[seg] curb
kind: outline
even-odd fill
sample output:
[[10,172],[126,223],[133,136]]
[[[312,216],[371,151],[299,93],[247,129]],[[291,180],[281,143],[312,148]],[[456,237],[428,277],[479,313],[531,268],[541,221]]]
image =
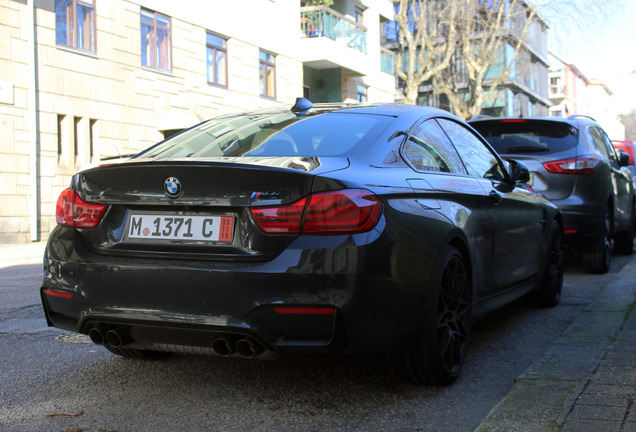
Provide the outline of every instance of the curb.
[[[527,432],[599,430],[636,431],[636,413],[629,413],[636,391],[635,360],[631,357],[636,350],[636,313],[630,314],[636,305],[636,258],[619,271],[620,278],[610,283],[596,299],[588,305],[572,324],[555,342],[544,355],[515,380],[515,385],[505,397],[495,406],[477,428],[475,432]],[[624,339],[631,348],[625,354]],[[617,356],[610,355],[613,350],[624,352]],[[603,384],[603,377],[611,376],[610,381]],[[598,389],[599,385],[606,385],[605,389]],[[625,280],[635,281],[625,285]],[[617,383],[613,387],[610,382]]]

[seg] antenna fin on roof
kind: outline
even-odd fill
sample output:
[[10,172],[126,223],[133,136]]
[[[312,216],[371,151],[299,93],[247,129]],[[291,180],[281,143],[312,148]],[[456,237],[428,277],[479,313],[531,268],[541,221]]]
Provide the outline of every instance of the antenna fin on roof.
[[297,97],[294,105],[291,109],[291,111],[299,117],[304,116],[313,106],[313,104],[307,99],[303,97]]

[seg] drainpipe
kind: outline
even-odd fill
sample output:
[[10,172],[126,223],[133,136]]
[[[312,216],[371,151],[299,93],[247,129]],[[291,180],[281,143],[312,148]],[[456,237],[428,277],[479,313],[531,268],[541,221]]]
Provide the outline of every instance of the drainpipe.
[[39,157],[40,155],[38,137],[38,130],[39,126],[38,117],[38,74],[36,24],[36,8],[33,0],[27,0],[27,25],[31,30],[27,32],[28,38],[29,55],[28,57],[32,63],[29,69],[29,86],[27,102],[27,113],[26,117],[29,134],[29,186],[28,209],[30,217],[30,241],[40,241],[39,226],[40,200],[40,164]]

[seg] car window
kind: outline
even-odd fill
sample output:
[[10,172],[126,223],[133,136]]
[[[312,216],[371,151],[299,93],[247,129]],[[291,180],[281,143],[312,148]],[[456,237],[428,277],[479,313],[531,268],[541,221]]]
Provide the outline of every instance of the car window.
[[618,159],[617,152],[611,141],[605,132],[601,129],[601,132],[605,146],[609,155],[609,158],[615,162],[618,163]]
[[595,150],[605,158],[607,159],[609,158],[609,154],[604,141],[603,135],[599,128],[593,126],[588,128],[589,137],[592,144]]
[[578,141],[578,130],[573,126],[564,122],[518,119],[503,119],[505,120],[476,122],[471,124],[490,144],[500,155],[509,154],[547,154],[566,150],[575,147]]
[[454,173],[465,173],[464,167],[458,154],[446,135],[439,125],[435,120],[427,120],[416,127],[411,134],[403,147],[402,154],[406,161],[417,171],[432,171]]
[[448,136],[461,157],[469,174],[474,176],[487,178],[492,180],[503,181],[506,177],[504,168],[497,157],[493,153],[472,131],[456,122],[446,119],[439,118],[437,120]]
[[255,113],[225,116],[210,120],[171,138],[141,153],[136,157],[163,159],[221,157],[262,157],[285,156],[318,157],[348,155],[356,149],[371,143],[385,129],[392,118],[387,116],[354,113],[322,112],[299,117],[290,112],[278,113],[272,114],[259,114]]

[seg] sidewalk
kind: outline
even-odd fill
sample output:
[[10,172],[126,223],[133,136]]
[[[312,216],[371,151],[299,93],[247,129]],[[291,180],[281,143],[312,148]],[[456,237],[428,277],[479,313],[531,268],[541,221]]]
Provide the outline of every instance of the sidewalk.
[[475,431],[480,432],[530,432],[534,431],[593,432],[609,431],[624,432],[636,432],[636,311],[636,257],[620,271],[621,280],[609,284],[598,298],[587,306],[583,312],[554,344],[543,357],[517,378],[515,386],[489,414]]
[[42,264],[46,241],[23,244],[0,244],[0,268],[4,268],[14,266],[23,265]]

